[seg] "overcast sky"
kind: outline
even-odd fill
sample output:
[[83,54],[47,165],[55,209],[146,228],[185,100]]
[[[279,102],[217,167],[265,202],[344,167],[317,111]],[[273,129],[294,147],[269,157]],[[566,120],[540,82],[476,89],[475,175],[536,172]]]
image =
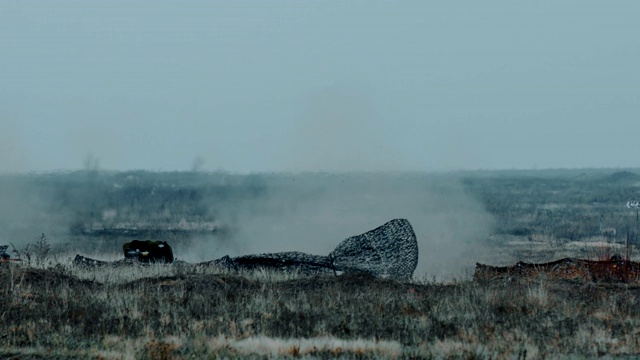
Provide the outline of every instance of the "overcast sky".
[[329,171],[494,169],[580,167],[640,167],[640,2],[634,1],[294,1],[5,1],[0,2],[0,172],[48,171],[82,169],[88,158],[98,160],[100,169],[190,170],[198,161],[202,169],[241,172],[321,170]]

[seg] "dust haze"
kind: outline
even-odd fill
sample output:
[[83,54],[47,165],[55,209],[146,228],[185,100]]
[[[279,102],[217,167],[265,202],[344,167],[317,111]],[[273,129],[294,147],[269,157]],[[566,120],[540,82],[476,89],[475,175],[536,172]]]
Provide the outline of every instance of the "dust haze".
[[270,184],[268,195],[239,207],[233,214],[237,223],[236,244],[241,244],[233,254],[287,251],[301,251],[325,256],[346,237],[360,234],[379,226],[394,218],[407,218],[413,226],[419,245],[419,262],[414,277],[419,278],[423,277],[445,279],[467,277],[480,252],[485,251],[485,243],[495,222],[479,202],[466,193],[457,175],[435,175],[391,173],[328,174],[311,173],[307,174],[269,176],[266,180]]
[[[267,252],[300,251],[320,255],[327,255],[344,239],[373,229],[395,218],[407,218],[412,225],[419,241],[419,264],[414,276],[442,279],[467,277],[492,229],[493,219],[478,201],[465,192],[458,175],[446,175],[407,173],[321,173],[232,175],[182,172],[178,173],[108,173],[86,170],[72,173],[2,176],[0,199],[0,243],[12,243],[19,248],[35,242],[43,232],[55,248],[69,256],[77,252],[111,258],[118,256],[123,242],[144,236],[168,241],[174,246],[176,258],[193,262],[212,260],[226,255],[235,256]],[[123,225],[135,228],[146,226],[158,230],[138,236],[92,236],[87,229],[111,229]],[[214,224],[219,231],[184,232],[177,235],[162,232],[179,225],[191,229],[206,228],[207,224]]]

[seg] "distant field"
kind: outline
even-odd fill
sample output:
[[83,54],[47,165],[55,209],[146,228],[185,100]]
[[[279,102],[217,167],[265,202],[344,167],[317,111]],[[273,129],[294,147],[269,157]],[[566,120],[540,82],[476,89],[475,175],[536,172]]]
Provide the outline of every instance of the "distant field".
[[[23,263],[0,265],[0,357],[12,356],[74,358],[114,358],[266,357],[375,358],[408,357],[523,358],[614,355],[627,356],[640,353],[638,284],[601,284],[538,279],[479,284],[470,281],[475,262],[503,265],[517,261],[542,262],[569,256],[598,259],[630,251],[631,259],[639,259],[637,211],[625,207],[627,200],[640,200],[640,170],[489,171],[449,174],[271,174],[237,175],[217,173],[88,172],[0,176],[0,244],[11,243],[23,256]],[[192,262],[259,252],[296,250],[327,255],[344,237],[359,234],[398,216],[410,220],[419,239],[420,261],[412,282],[404,283],[358,275],[311,277],[262,271],[239,274],[188,265],[85,270],[72,267],[69,259],[75,252],[108,260],[121,258],[121,243],[138,237],[169,240],[177,257]]]

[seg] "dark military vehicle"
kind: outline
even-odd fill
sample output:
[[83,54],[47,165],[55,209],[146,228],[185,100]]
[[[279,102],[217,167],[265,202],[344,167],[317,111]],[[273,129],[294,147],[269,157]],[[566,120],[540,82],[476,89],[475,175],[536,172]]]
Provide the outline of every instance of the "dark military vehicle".
[[172,263],[174,259],[172,250],[168,243],[164,241],[153,241],[147,240],[143,241],[139,240],[134,240],[124,244],[123,249],[125,258],[130,259],[135,259],[143,263]]

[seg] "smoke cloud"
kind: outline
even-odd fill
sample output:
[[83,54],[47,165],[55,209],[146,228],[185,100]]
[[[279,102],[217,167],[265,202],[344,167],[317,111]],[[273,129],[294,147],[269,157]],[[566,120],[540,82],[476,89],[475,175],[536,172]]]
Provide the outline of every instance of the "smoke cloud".
[[[34,242],[44,232],[53,244],[65,245],[65,251],[80,252],[90,249],[104,251],[104,256],[113,256],[120,252],[122,242],[133,240],[125,235],[106,235],[97,238],[73,231],[75,226],[87,228],[122,224],[158,227],[151,237],[170,242],[175,249],[174,253],[179,259],[194,262],[204,261],[222,257],[271,252],[299,251],[326,256],[344,239],[373,229],[395,218],[407,218],[412,225],[419,243],[419,262],[414,277],[445,279],[466,277],[483,249],[493,225],[493,219],[478,201],[466,193],[457,175],[397,173],[321,173],[235,175],[225,186],[224,175],[196,173],[144,173],[136,175],[125,173],[106,174],[95,171],[83,171],[74,173],[33,176],[0,176],[0,243],[12,242],[18,247]],[[163,233],[161,228],[180,226],[201,230],[214,225],[218,230],[207,235],[201,231],[178,234]],[[211,187],[211,182],[217,182],[219,187]]]
[[[405,218],[410,221],[418,238],[419,248],[419,263],[414,276],[442,279],[466,277],[477,260],[477,255],[485,248],[484,243],[491,231],[494,221],[479,202],[466,193],[456,175],[394,174],[369,173],[349,174],[309,173],[294,175],[273,175],[264,177],[268,189],[266,195],[252,200],[220,208],[220,215],[234,224],[233,236],[221,243],[213,238],[217,253],[208,255],[216,257],[224,255],[221,251],[228,251],[231,256],[258,253],[290,251],[301,251],[325,256],[347,237],[360,234],[379,226],[394,218]],[[198,248],[198,253],[202,254],[207,248]]]

